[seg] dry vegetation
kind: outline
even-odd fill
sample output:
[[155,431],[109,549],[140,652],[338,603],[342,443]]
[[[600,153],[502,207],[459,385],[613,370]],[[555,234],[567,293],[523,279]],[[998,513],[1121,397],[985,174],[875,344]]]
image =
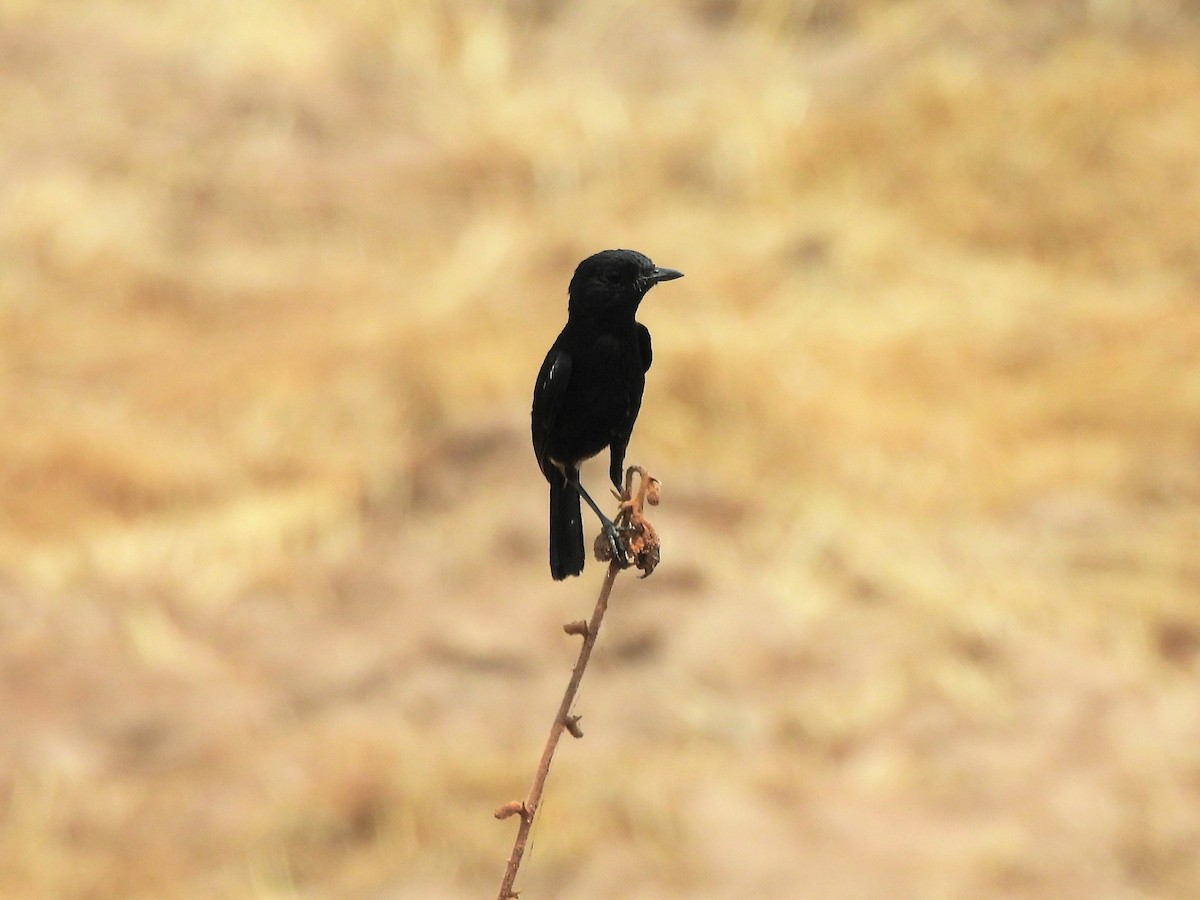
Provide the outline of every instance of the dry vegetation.
[[664,480],[664,565],[647,583],[622,578],[581,706],[588,739],[561,752],[524,870],[525,897],[1196,897],[1200,892],[1200,13],[1190,0],[581,2],[19,2],[0,3],[0,892],[13,897],[481,897],[494,891],[512,836],[490,810],[523,791],[576,646],[558,628],[589,609],[601,567],[563,587],[545,568],[545,489],[526,441],[531,378],[564,313],[564,285],[576,260],[603,246],[636,246],[689,277],[651,296],[641,316],[656,334],[656,365],[630,457]]

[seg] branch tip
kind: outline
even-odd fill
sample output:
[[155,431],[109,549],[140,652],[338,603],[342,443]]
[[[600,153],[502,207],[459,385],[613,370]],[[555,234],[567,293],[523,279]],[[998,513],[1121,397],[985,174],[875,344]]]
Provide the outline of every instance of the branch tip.
[[645,502],[651,506],[655,506],[659,505],[661,498],[661,481],[651,476],[646,479],[644,484],[645,492]]

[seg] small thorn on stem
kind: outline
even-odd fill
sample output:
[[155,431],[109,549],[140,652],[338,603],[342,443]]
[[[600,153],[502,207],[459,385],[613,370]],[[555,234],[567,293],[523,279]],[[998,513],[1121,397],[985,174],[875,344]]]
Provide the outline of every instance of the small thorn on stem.
[[525,819],[528,815],[528,810],[524,801],[516,800],[504,804],[496,809],[494,813],[494,817],[499,820],[503,820],[515,815],[520,815]]
[[577,635],[586,638],[589,633],[587,621],[581,620],[577,620],[568,623],[563,626],[564,632],[569,635]]
[[576,739],[580,739],[584,736],[579,724],[582,716],[576,715],[572,715],[565,718],[564,724],[565,729]]

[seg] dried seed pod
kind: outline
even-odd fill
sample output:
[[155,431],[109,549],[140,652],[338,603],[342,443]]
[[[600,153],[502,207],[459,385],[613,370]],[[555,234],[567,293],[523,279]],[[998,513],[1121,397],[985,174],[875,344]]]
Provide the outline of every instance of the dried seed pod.
[[652,506],[658,506],[661,499],[661,483],[657,478],[649,477],[647,483],[645,497],[645,502]]
[[596,559],[601,562],[611,562],[614,558],[612,545],[606,534],[602,531],[597,537],[594,543],[594,554]]

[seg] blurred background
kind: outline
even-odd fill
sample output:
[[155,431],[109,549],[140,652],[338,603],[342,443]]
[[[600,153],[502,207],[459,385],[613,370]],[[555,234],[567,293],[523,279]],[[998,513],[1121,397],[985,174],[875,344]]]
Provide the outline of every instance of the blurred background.
[[[546,565],[546,489],[528,443],[533,376],[565,317],[566,285],[577,261],[600,248],[633,247],[688,275],[651,293],[640,314],[655,336],[655,362],[629,458],[663,479],[663,564],[649,581],[622,576],[578,706],[586,739],[561,746],[520,882],[529,897],[1188,898],[1200,895],[1200,12],[1195,0],[826,0],[175,2],[9,0],[0,14],[0,896],[78,898],[493,897],[516,829],[491,811],[524,794],[578,647],[560,625],[589,613],[603,570],[555,585]],[[584,479],[603,493],[604,459]]]

